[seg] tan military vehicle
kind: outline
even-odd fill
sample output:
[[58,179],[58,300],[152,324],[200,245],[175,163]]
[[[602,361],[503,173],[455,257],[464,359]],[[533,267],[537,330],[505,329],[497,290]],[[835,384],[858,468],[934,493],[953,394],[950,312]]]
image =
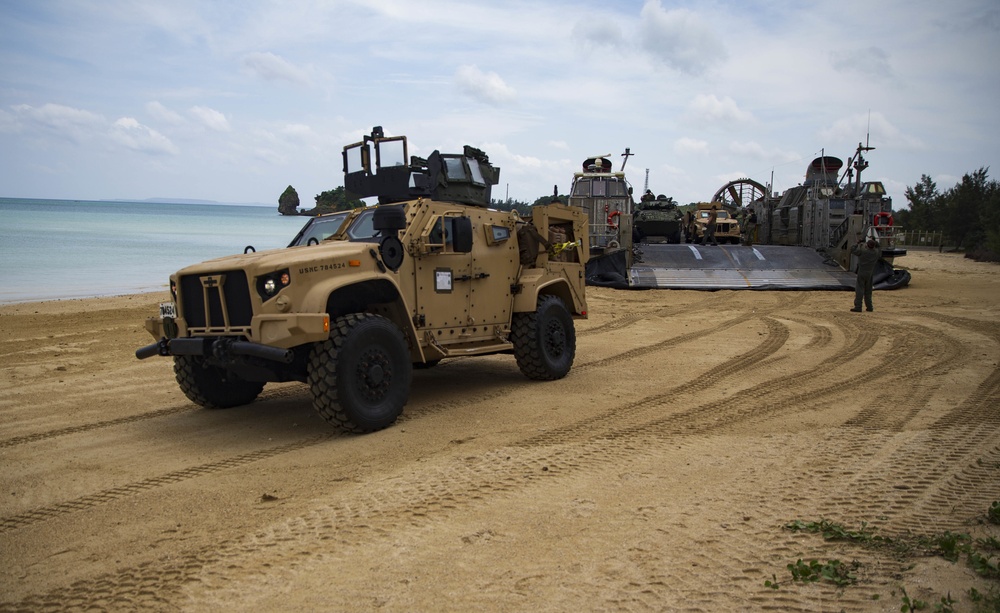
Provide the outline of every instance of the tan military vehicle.
[[185,268],[170,277],[171,301],[144,325],[157,342],[136,351],[137,357],[172,356],[177,383],[190,400],[207,408],[226,408],[253,402],[267,382],[298,381],[309,384],[314,408],[329,421],[349,431],[368,432],[387,427],[397,419],[407,401],[413,366],[431,366],[446,358],[512,353],[520,370],[530,379],[553,380],[566,376],[575,358],[574,319],[587,317],[584,270],[589,251],[586,211],[560,204],[536,206],[530,219],[488,208],[491,186],[498,182],[499,171],[482,151],[466,146],[462,154],[433,153],[426,159],[408,158],[406,137],[387,137],[376,127],[370,136],[343,149],[346,190],[362,198],[378,196],[378,205],[352,210],[328,238],[294,242],[289,248],[224,257]]
[[739,244],[741,240],[740,228],[739,223],[730,209],[719,203],[697,203],[696,209],[687,215],[685,225],[687,242],[699,242],[703,239],[712,208],[715,205],[717,214],[715,238],[717,243],[726,243]]

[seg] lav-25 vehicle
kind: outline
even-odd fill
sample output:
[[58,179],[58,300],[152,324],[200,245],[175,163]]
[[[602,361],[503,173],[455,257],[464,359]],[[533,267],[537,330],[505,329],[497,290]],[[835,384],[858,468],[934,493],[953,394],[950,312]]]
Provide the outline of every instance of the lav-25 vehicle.
[[680,243],[682,239],[683,214],[678,208],[673,198],[663,195],[655,196],[648,191],[641,199],[633,216],[633,223],[636,234],[641,242],[652,243],[656,242],[667,243]]
[[[157,341],[136,351],[136,357],[173,356],[177,383],[190,400],[207,408],[225,408],[251,403],[269,382],[298,381],[309,384],[314,407],[325,419],[350,432],[371,432],[393,424],[408,398],[413,366],[430,366],[448,358],[513,352],[519,369],[532,380],[556,380],[568,374],[575,357],[574,319],[587,317],[584,270],[589,251],[586,211],[560,204],[535,206],[529,225],[516,214],[487,209],[499,171],[482,151],[467,146],[461,154],[432,153],[427,159],[408,157],[406,137],[386,137],[378,126],[370,136],[343,149],[346,190],[361,198],[377,197],[379,204],[351,211],[331,236],[282,249],[224,257],[185,268],[170,277],[171,302],[161,305],[159,317],[147,319],[145,327]],[[548,235],[565,238],[549,250],[538,248]]]

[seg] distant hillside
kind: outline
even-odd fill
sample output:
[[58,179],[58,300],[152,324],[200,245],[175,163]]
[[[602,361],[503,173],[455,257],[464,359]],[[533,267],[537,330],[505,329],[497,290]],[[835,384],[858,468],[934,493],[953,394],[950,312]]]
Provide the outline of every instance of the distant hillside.
[[246,206],[274,206],[273,204],[256,202],[226,202],[211,200],[176,198],[165,198],[160,197],[156,198],[150,198],[138,200],[126,200],[132,202],[139,202],[159,204],[183,204],[206,205],[223,205]]
[[139,200],[139,202],[160,203],[192,204],[221,204],[217,201],[211,200],[172,198],[146,198],[148,199]]

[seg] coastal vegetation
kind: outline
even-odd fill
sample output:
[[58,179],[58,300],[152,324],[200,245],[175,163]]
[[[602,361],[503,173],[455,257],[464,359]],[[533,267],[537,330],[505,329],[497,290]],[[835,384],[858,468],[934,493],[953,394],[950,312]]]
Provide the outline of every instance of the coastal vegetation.
[[303,215],[312,216],[366,206],[363,201],[346,191],[343,186],[330,190],[325,191],[315,196],[315,208],[304,210],[300,209],[300,201],[297,193],[293,186],[289,185],[279,198],[278,203],[279,213],[283,215]]
[[975,171],[964,175],[954,187],[941,191],[931,177],[924,174],[916,185],[906,188],[905,194],[910,207],[895,212],[899,224],[908,230],[919,231],[941,231],[947,243],[953,245],[969,254],[980,253],[984,259],[997,259],[1000,252],[1000,182],[988,178],[988,167],[982,167]]

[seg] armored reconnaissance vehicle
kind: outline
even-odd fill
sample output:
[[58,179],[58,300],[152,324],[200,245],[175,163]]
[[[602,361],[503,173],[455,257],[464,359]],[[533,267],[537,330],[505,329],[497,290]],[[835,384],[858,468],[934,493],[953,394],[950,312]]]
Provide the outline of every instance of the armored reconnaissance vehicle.
[[207,408],[224,408],[251,403],[269,382],[298,381],[309,384],[313,406],[328,421],[351,432],[368,432],[387,427],[399,417],[407,400],[414,366],[431,367],[443,359],[512,352],[521,371],[530,379],[553,380],[566,376],[575,358],[574,319],[587,317],[584,271],[589,251],[586,212],[560,204],[536,206],[530,219],[486,208],[500,172],[482,151],[466,146],[461,154],[432,153],[428,158],[408,157],[406,136],[388,137],[377,126],[370,135],[342,150],[346,189],[361,198],[376,197],[379,204],[351,211],[320,232],[318,226],[297,237],[288,248],[230,256],[186,267],[170,277],[171,302],[161,304],[159,316],[147,319],[145,327],[157,342],[137,350],[136,357],[172,356],[177,383],[190,400]]
[[642,197],[636,207],[636,211],[633,215],[633,223],[636,235],[641,242],[678,243],[682,241],[683,214],[679,209],[674,199],[661,194],[654,197],[652,193],[647,191]]

